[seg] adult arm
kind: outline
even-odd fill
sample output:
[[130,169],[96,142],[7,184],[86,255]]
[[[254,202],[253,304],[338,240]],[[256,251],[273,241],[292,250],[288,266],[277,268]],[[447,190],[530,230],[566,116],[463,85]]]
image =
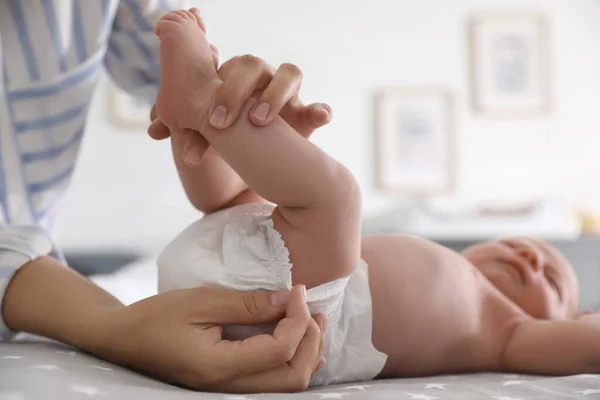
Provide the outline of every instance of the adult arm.
[[52,242],[43,229],[36,226],[0,226],[0,340],[9,340],[17,333],[5,323],[3,318],[6,305],[5,302],[5,294],[13,278],[21,268],[30,261],[53,253],[55,256],[60,257],[59,253],[55,250]]
[[[10,280],[3,298],[2,313],[6,326],[15,331],[23,331],[59,340],[85,350],[103,359],[137,370],[166,381],[202,390],[255,391],[287,391],[305,389],[314,371],[321,365],[323,317],[311,318],[305,301],[303,288],[297,287],[289,294],[284,292],[275,294],[232,292],[206,288],[189,289],[160,294],[127,306],[93,283],[50,256],[42,256],[25,263]],[[239,342],[222,341],[220,324],[254,324],[272,321],[281,319],[273,335],[261,335]]]

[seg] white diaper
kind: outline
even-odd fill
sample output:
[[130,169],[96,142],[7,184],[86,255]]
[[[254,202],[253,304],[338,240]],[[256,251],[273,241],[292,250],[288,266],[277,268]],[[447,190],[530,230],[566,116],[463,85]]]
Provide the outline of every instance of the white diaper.
[[[210,286],[245,291],[291,289],[291,265],[288,251],[278,231],[274,230],[271,218],[273,205],[256,203],[243,205],[212,214],[190,225],[168,245],[158,259],[158,292],[202,286]],[[311,386],[373,379],[382,369],[387,359],[386,355],[376,350],[372,344],[372,306],[368,278],[368,266],[363,260],[354,274],[307,290],[307,302],[311,313],[324,313],[328,318],[328,327],[325,341],[324,354],[327,364],[312,377]],[[273,325],[265,326],[227,326],[224,331],[224,336],[229,339],[242,339],[261,333],[272,332]]]

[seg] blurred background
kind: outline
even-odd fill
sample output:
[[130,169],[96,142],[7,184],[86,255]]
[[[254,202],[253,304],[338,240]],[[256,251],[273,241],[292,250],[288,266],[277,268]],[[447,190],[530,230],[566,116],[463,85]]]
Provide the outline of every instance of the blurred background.
[[[331,124],[312,135],[315,143],[352,170],[363,188],[365,232],[397,231],[425,236],[457,249],[476,241],[507,234],[531,234],[553,240],[575,264],[581,277],[597,286],[600,280],[600,236],[596,237],[600,206],[600,1],[596,0],[407,0],[192,1],[207,21],[209,39],[220,49],[222,62],[233,56],[251,53],[276,66],[286,61],[296,64],[305,74],[300,98],[306,103],[320,101],[330,104],[334,113]],[[157,253],[187,225],[202,216],[187,202],[174,168],[169,143],[151,141],[144,131],[149,108],[125,97],[104,77],[95,97],[73,184],[60,214],[59,241],[82,271],[94,267],[98,261],[107,269],[107,258],[118,259]],[[586,296],[594,296],[598,290],[588,290]]]

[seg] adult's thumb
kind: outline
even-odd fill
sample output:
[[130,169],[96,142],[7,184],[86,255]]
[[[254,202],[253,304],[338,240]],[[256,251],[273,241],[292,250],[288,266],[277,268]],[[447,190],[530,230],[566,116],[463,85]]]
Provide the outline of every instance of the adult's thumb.
[[189,131],[187,136],[185,137],[185,141],[183,151],[183,160],[186,165],[192,167],[198,166],[204,159],[207,153],[210,148],[210,143],[198,132],[193,131]]
[[245,325],[266,323],[278,321],[285,316],[287,298],[289,294],[289,291],[269,292],[244,292],[211,288],[203,288],[197,293],[201,299],[196,298],[194,302],[200,306],[195,316],[203,323]]

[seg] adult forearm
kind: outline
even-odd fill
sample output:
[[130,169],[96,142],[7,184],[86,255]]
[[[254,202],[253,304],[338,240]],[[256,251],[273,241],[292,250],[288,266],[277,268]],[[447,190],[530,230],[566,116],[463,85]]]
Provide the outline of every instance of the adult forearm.
[[248,188],[239,176],[221,157],[213,148],[209,149],[205,157],[199,165],[195,166],[190,166],[184,163],[183,149],[177,145],[172,140],[173,157],[178,173],[186,194],[191,203],[199,210],[205,213],[213,212],[223,208],[230,204],[236,198]]
[[2,309],[5,322],[11,329],[48,337],[95,353],[104,346],[102,342],[109,319],[113,312],[124,307],[121,302],[89,280],[63,265],[55,259],[47,256],[33,261],[22,267],[11,281],[5,295]]

